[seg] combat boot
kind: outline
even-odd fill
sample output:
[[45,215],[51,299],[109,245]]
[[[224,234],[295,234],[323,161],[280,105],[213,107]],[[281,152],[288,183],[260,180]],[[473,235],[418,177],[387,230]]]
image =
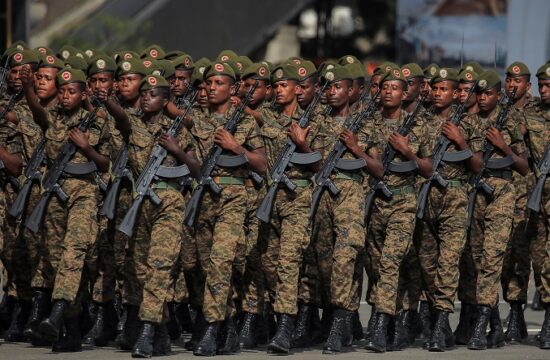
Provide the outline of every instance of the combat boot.
[[91,330],[84,336],[84,343],[100,347],[107,346],[109,342],[114,340],[116,336],[117,316],[115,309],[112,302],[104,304],[95,304],[96,312],[94,322]]
[[193,323],[190,312],[188,303],[183,302],[179,305],[176,312],[176,315],[179,321],[181,328],[182,332],[187,333],[192,333],[193,329]]
[[[33,345],[42,345],[44,342],[38,330],[39,325],[42,320],[48,316],[51,310],[51,292],[44,289],[37,289],[34,294],[31,307],[30,315],[27,323],[23,332],[26,337],[30,339]],[[51,342],[48,343],[51,345]]]
[[426,301],[420,301],[419,313],[422,326],[421,338],[424,340],[423,344],[423,348],[426,349],[428,345],[431,336],[433,319],[430,304]]
[[489,333],[487,337],[487,348],[498,348],[504,346],[505,343],[504,338],[504,333],[501,321],[500,316],[498,305],[492,309],[490,319],[490,329]]
[[390,315],[377,311],[375,315],[375,323],[373,329],[366,346],[366,349],[379,353],[384,353],[386,350],[387,340],[388,324],[390,320]]
[[218,321],[213,323],[207,323],[203,336],[200,340],[196,345],[194,349],[193,354],[197,356],[212,356],[216,355],[217,347],[217,343],[218,331],[220,324]]
[[137,339],[138,335],[138,317],[139,307],[135,305],[125,304],[124,306],[126,314],[126,319],[122,330],[115,340],[121,350],[132,350]]
[[55,352],[82,352],[82,347],[79,317],[78,316],[74,316],[69,318],[64,318],[64,330],[61,337],[57,342],[53,344],[52,351]]
[[256,329],[258,321],[258,315],[249,312],[245,312],[240,331],[239,336],[239,341],[240,347],[248,349],[255,348],[257,345],[257,338]]
[[278,328],[276,334],[268,345],[267,349],[269,353],[282,354],[288,354],[290,350],[292,334],[294,329],[294,324],[295,320],[293,316],[286,314],[280,314],[278,320]]
[[192,334],[191,339],[184,344],[184,348],[187,350],[192,351],[200,340],[202,336],[207,324],[205,320],[201,309],[198,309]]
[[14,304],[10,326],[6,332],[4,337],[6,341],[11,342],[23,342],[27,340],[23,332],[26,323],[29,317],[30,312],[31,308],[31,303],[28,301],[16,300]]
[[454,346],[454,339],[452,331],[450,327],[449,320],[449,313],[441,310],[437,310],[431,336],[428,347],[429,352],[443,352],[452,349]]
[[166,323],[155,325],[153,343],[153,355],[156,356],[169,355],[171,352],[171,341],[168,329]]
[[297,348],[304,348],[310,346],[311,344],[312,335],[310,326],[311,322],[310,321],[312,310],[312,306],[308,304],[299,304],[297,317],[296,320],[296,325],[292,337],[292,347]]
[[332,323],[332,319],[333,311],[335,311],[331,308],[325,308],[322,313],[321,322],[319,327],[317,333],[316,337],[314,341],[316,343],[324,343],[327,339],[329,335],[330,330]]
[[240,352],[239,338],[235,324],[232,318],[228,317],[222,324],[222,337],[216,354],[225,355],[236,354]]
[[409,338],[410,336],[406,324],[408,311],[404,311],[400,314],[395,316],[393,320],[393,327],[391,336],[387,336],[391,340],[387,347],[387,351],[399,351],[405,349],[409,344]]
[[467,345],[471,335],[472,327],[472,321],[471,323],[472,316],[472,312],[475,308],[475,306],[469,303],[461,302],[461,308],[460,312],[459,323],[456,328],[454,334],[455,339],[455,343],[459,345]]
[[468,343],[468,349],[475,350],[483,350],[487,349],[487,339],[486,332],[488,324],[490,320],[492,310],[489,306],[478,305],[479,316],[474,326],[472,334]]
[[407,310],[403,312],[403,316],[402,321],[404,326],[406,338],[407,338],[406,345],[405,347],[409,346],[413,344],[415,340],[417,335],[421,332],[422,328],[420,318],[418,312],[415,310]]
[[320,340],[321,336],[321,330],[322,324],[321,319],[319,313],[319,307],[315,305],[314,305],[312,309],[311,320],[310,318],[311,326],[310,324],[312,336],[312,344],[316,345],[321,343],[324,342]]
[[177,316],[177,309],[179,304],[175,302],[169,302],[167,303],[169,318],[167,325],[168,332],[171,340],[176,340],[180,338],[182,333],[181,325]]
[[352,340],[351,325],[354,313],[343,309],[338,309],[333,312],[333,318],[331,327],[328,338],[323,349],[323,354],[333,354],[342,352],[342,347],[351,345]]
[[140,333],[133,347],[131,355],[134,358],[150,358],[153,353],[153,341],[155,334],[155,324],[151,322],[143,322]]
[[0,332],[8,329],[11,321],[11,315],[13,311],[13,307],[15,299],[11,296],[9,297],[6,292],[3,292],[2,298],[0,302]]
[[367,324],[367,330],[365,333],[365,339],[368,340],[369,340],[370,337],[374,330],[374,327],[376,323],[376,311],[375,306],[372,306],[371,308],[371,312],[369,320]]
[[507,327],[505,334],[505,338],[506,342],[510,344],[521,343],[523,338],[521,329],[525,327],[526,328],[525,320],[523,316],[523,304],[518,301],[512,301],[510,304],[510,310],[508,322]]
[[540,349],[550,349],[550,304],[547,304],[546,307],[544,321],[541,329],[539,341],[539,345]]
[[359,313],[360,312],[356,311],[353,313],[352,322],[352,330],[353,340],[358,341],[362,340],[364,337],[363,326],[360,319]]
[[64,312],[68,305],[68,302],[65,300],[55,300],[52,307],[52,310],[48,318],[44,319],[39,326],[39,331],[43,338],[49,341],[57,341],[59,337],[60,332],[63,321],[63,316]]
[[544,310],[544,307],[542,306],[540,292],[537,290],[536,290],[532,301],[531,308],[532,310],[536,311],[540,311]]

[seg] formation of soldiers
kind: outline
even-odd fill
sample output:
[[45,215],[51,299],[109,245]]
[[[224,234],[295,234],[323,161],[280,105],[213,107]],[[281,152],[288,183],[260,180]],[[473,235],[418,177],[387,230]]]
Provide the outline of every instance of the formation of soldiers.
[[[281,63],[257,62],[224,49],[215,60],[193,58],[182,51],[166,52],[155,44],[141,52],[120,51],[113,54],[64,46],[57,53],[46,47],[29,49],[19,42],[2,56],[0,143],[0,244],[5,294],[0,311],[5,341],[52,347],[54,352],[82,351],[82,342],[100,347],[113,342],[136,357],[166,355],[183,331],[193,334],[185,347],[196,355],[231,354],[266,343],[269,353],[288,354],[293,349],[323,343],[323,353],[340,353],[364,337],[367,350],[378,352],[403,350],[420,337],[427,351],[447,351],[460,344],[479,351],[527,339],[524,311],[531,268],[545,313],[538,341],[541,349],[550,349],[550,184],[545,183],[550,161],[550,62],[536,70],[540,98],[531,94],[531,72],[523,62],[512,62],[503,81],[496,72],[471,61],[459,69],[430,65],[382,63],[367,77],[363,63],[351,55],[317,65],[296,56]],[[359,318],[364,270],[368,279],[366,300],[373,308],[365,329]],[[498,309],[500,286],[510,307],[506,333]],[[453,332],[448,321],[458,292],[461,322]]]

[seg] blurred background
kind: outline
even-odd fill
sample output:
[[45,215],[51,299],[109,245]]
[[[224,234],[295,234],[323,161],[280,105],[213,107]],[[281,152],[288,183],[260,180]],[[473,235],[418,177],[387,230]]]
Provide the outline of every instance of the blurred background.
[[182,50],[197,58],[204,56],[213,58],[223,49],[231,49],[254,60],[264,59],[275,62],[294,56],[306,57],[318,63],[328,58],[351,54],[366,62],[368,68],[383,60],[392,60],[401,64],[414,61],[424,66],[432,62],[452,66],[471,60],[501,70],[513,60],[524,60],[533,71],[550,57],[550,1],[545,0],[255,0],[0,0],[1,51],[16,41],[23,40],[31,47],[45,45],[57,50],[62,44],[70,44],[82,49],[91,48],[140,50],[151,44],[159,44],[167,51]]

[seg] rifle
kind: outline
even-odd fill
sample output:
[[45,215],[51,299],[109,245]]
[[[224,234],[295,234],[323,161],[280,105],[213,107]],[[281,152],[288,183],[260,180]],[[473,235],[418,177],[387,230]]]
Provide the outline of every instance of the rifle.
[[[274,165],[269,174],[269,178],[270,184],[266,194],[254,215],[265,223],[269,222],[275,197],[280,183],[284,184],[289,191],[295,191],[296,185],[284,174],[289,164],[306,165],[313,164],[323,159],[320,153],[316,151],[311,153],[300,153],[296,152],[296,145],[289,137],[280,152]],[[314,112],[320,100],[322,94],[328,85],[328,80],[315,95],[311,103],[310,103],[298,122],[298,125],[302,128],[306,128],[309,124],[310,119]]]
[[[392,198],[392,192],[387,186],[383,179],[388,172],[403,173],[407,173],[417,169],[417,165],[414,161],[392,162],[397,154],[397,151],[388,143],[386,146],[382,159],[383,171],[383,176],[381,180],[377,181],[371,177],[370,186],[371,184],[371,190],[367,196],[365,203],[365,224],[370,217],[370,213],[376,194],[381,191],[386,198]],[[415,109],[410,113],[397,131],[400,135],[404,136],[408,135],[414,124],[417,116],[429,92],[423,92],[422,96],[417,102]]]
[[550,170],[550,145],[548,145],[545,150],[543,156],[539,162],[538,167],[540,174],[537,180],[537,183],[529,197],[527,205],[528,209],[535,212],[539,212],[542,199],[542,196],[546,179]]
[[[479,188],[489,195],[493,193],[494,189],[484,181],[483,174],[486,169],[500,169],[507,168],[514,164],[513,159],[509,156],[499,159],[492,160],[490,159],[494,152],[494,146],[490,141],[485,140],[484,144],[482,168],[478,174],[473,176],[471,180],[472,187],[468,195],[467,217],[466,228],[469,229],[471,225],[475,205],[475,201]],[[497,130],[501,131],[504,127],[507,116],[510,109],[513,105],[513,100],[518,88],[514,87],[513,91],[508,98],[504,92],[503,97],[504,106],[499,113],[494,126]]]
[[111,164],[110,173],[110,184],[107,192],[104,198],[104,202],[99,211],[99,215],[105,216],[110,220],[114,219],[115,213],[116,203],[118,199],[119,192],[122,181],[125,178],[131,182],[134,180],[131,171],[127,168],[128,158],[128,150],[126,144],[123,144],[120,148],[114,163]]
[[[314,177],[314,181],[315,187],[312,194],[312,203],[310,208],[309,219],[313,221],[321,196],[326,188],[333,196],[337,196],[341,192],[334,183],[331,178],[334,169],[338,169],[347,171],[358,170],[366,166],[364,159],[352,159],[346,160],[341,158],[347,150],[345,144],[339,139],[338,139],[327,157],[320,170]],[[362,126],[365,119],[372,115],[376,110],[376,100],[382,90],[380,88],[369,102],[367,107],[353,117],[347,127],[347,129],[354,133],[358,132]]]
[[[36,234],[41,226],[46,208],[52,195],[56,194],[61,202],[65,203],[68,199],[68,195],[63,190],[59,182],[64,173],[76,175],[83,175],[97,170],[95,163],[91,162],[80,164],[71,164],[70,161],[77,150],[76,146],[72,141],[68,140],[61,148],[51,168],[45,174],[42,179],[42,191],[41,198],[24,225]],[[84,132],[92,125],[96,118],[97,112],[101,106],[100,102],[95,107],[93,111],[88,113],[84,119],[77,125],[78,129]]]
[[[135,183],[135,194],[133,202],[117,229],[129,237],[133,236],[133,231],[139,210],[146,196],[148,197],[154,205],[159,206],[162,201],[151,187],[151,183],[158,178],[163,178],[174,179],[184,177],[190,173],[188,168],[185,164],[175,167],[167,167],[161,165],[168,154],[167,150],[159,144],[156,144],[152,151],[148,162]],[[191,109],[198,92],[195,91],[189,104],[182,115],[176,117],[170,128],[166,132],[166,134],[176,137],[179,133],[183,125],[183,121]]]
[[[441,176],[437,170],[442,162],[460,162],[469,158],[473,155],[471,150],[448,152],[447,149],[452,142],[444,135],[441,135],[434,150],[432,158],[432,176],[422,184],[417,200],[417,218],[422,219],[424,215],[429,193],[432,186],[435,183],[442,188],[446,188],[449,182]],[[467,96],[466,101],[459,105],[452,117],[451,116],[450,122],[455,125],[459,124],[463,114],[466,110],[466,104],[474,92],[477,82],[469,89]]]
[[[229,167],[236,167],[244,165],[248,161],[244,154],[235,156],[227,155],[222,155],[223,150],[218,144],[213,144],[201,167],[198,182],[189,201],[186,206],[186,211],[184,220],[184,224],[190,227],[194,225],[199,209],[199,205],[204,193],[206,186],[215,194],[219,194],[222,190],[213,180],[211,175],[216,166]],[[258,85],[259,81],[257,79],[242,101],[238,104],[230,118],[223,128],[232,134],[234,134],[241,120],[245,108],[251,100],[254,92]]]

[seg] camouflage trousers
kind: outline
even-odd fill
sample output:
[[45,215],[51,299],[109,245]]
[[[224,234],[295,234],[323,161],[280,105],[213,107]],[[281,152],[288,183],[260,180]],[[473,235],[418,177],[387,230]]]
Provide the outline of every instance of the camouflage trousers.
[[515,202],[515,187],[511,181],[494,177],[489,177],[486,182],[495,190],[490,197],[480,192],[476,199],[475,210],[467,246],[465,250],[465,257],[462,261],[463,269],[468,268],[461,274],[464,294],[460,297],[462,301],[492,307],[496,306],[498,302],[498,293],[504,258],[511,234]]
[[378,196],[374,202],[367,232],[367,253],[369,284],[370,288],[368,295],[379,311],[392,315],[396,314],[401,310],[404,292],[399,290],[403,288],[401,270],[412,243],[416,217],[416,194],[412,192],[393,196],[391,200],[384,199]]
[[161,205],[155,206],[151,201],[145,201],[142,205],[138,215],[137,226],[134,232],[133,262],[135,269],[127,274],[127,278],[124,283],[125,287],[133,283],[140,297],[139,308],[139,318],[143,321],[148,321],[159,324],[165,320],[166,303],[171,300],[170,295],[175,279],[173,272],[173,267],[180,249],[183,223],[184,199],[179,191],[169,188],[154,189],[161,200]]
[[459,187],[448,187],[444,189],[433,187],[429,195],[425,218],[417,223],[421,230],[421,240],[418,253],[424,281],[426,285],[428,299],[435,309],[453,313],[455,294],[458,288],[459,274],[459,262],[466,240],[466,233],[465,228],[467,216],[467,187],[464,185]]
[[310,242],[311,232],[309,222],[309,211],[311,204],[312,187],[298,187],[294,193],[281,188],[277,192],[274,204],[269,228],[267,233],[265,246],[262,246],[262,265],[266,281],[266,287],[275,312],[280,314],[297,315],[299,276],[302,266],[303,256]]
[[312,237],[319,261],[319,282],[326,299],[332,306],[350,311],[357,311],[360,304],[363,274],[363,265],[362,261],[364,253],[366,231],[364,221],[364,213],[365,195],[361,183],[353,180],[336,179],[335,184],[341,191],[335,198],[325,191],[320,202]]
[[244,228],[247,202],[247,194],[245,186],[239,185],[221,185],[222,189],[221,194],[217,196],[207,191],[202,200],[200,211],[195,228],[196,236],[196,245],[200,269],[200,282],[201,286],[198,296],[202,303],[196,304],[201,306],[205,318],[209,323],[223,321],[234,312],[233,296],[234,264],[236,259],[242,259],[243,255],[238,252],[245,250],[245,232]]

